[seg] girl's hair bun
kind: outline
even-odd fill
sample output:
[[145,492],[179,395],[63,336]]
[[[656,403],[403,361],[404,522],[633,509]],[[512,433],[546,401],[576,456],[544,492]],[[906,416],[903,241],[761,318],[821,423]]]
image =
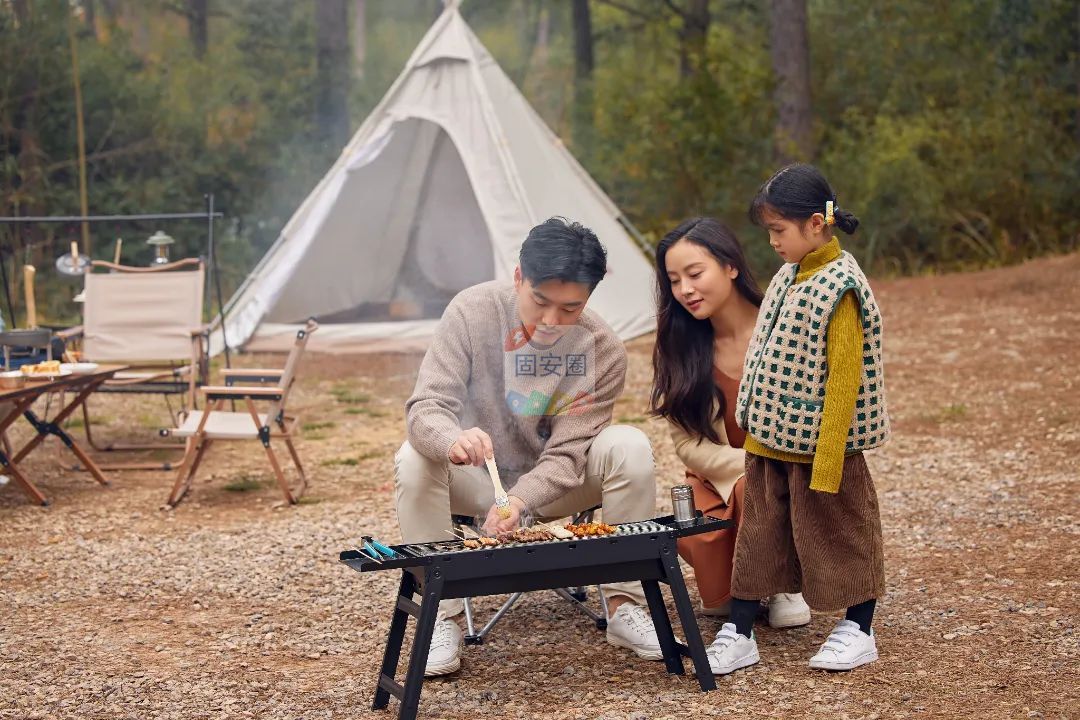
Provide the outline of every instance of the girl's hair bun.
[[834,212],[835,225],[844,232],[849,235],[853,234],[859,226],[859,220],[854,214],[838,207]]

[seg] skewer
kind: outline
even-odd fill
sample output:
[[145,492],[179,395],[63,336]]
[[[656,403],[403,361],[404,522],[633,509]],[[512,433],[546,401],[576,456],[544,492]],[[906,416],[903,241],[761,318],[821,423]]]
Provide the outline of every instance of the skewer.
[[370,550],[366,547],[361,547],[360,550],[364,555],[373,561],[379,564],[383,564],[384,560],[380,558],[378,552],[372,549]]

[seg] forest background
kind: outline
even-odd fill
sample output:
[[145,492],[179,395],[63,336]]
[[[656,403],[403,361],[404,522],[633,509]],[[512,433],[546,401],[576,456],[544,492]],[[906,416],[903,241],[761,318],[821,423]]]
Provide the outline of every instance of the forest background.
[[[863,218],[861,232],[847,245],[874,275],[917,274],[1008,264],[1039,255],[1076,250],[1080,239],[1080,0],[914,0],[893,3],[874,0],[464,0],[461,13],[547,123],[652,243],[687,215],[712,214],[729,222],[746,242],[760,277],[769,277],[777,262],[746,219],[746,205],[758,186],[784,161],[807,160],[819,164],[837,189],[840,203]],[[226,218],[218,226],[218,260],[226,298],[252,268],[390,85],[443,5],[437,0],[0,0],[0,216],[77,215],[81,212],[78,107],[82,116],[87,210],[93,214],[200,211],[211,192]],[[179,239],[181,255],[205,253],[204,223],[92,225],[85,239],[78,225],[0,226],[0,251],[19,315],[18,267],[27,262],[46,268],[78,238],[95,258],[111,258],[116,237],[125,238],[125,262],[144,263],[151,251],[142,240],[160,228]],[[72,319],[74,286],[43,272],[39,312],[54,323]]]

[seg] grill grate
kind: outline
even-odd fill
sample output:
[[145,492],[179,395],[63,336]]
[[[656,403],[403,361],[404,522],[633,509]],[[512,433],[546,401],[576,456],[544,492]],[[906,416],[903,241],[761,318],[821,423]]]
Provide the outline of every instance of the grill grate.
[[522,543],[504,543],[494,546],[483,546],[479,548],[471,548],[464,546],[460,540],[435,541],[427,543],[413,543],[397,548],[418,557],[426,557],[451,553],[480,553],[520,547],[540,547],[564,543],[583,542],[670,531],[670,527],[652,520],[631,522],[614,525],[616,532],[606,535],[560,539]]

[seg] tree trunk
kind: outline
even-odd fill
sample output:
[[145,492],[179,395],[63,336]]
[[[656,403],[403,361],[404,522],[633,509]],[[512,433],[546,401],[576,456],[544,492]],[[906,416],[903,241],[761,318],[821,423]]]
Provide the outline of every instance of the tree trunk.
[[82,0],[82,5],[84,12],[84,20],[86,29],[98,40],[96,17],[96,4],[95,0]]
[[353,0],[352,40],[353,66],[354,77],[359,80],[364,77],[366,54],[366,36],[367,32],[366,21],[366,0]]
[[547,65],[550,53],[550,30],[551,26],[550,15],[550,11],[545,0],[540,0],[539,4],[536,35],[534,44],[533,63],[542,69]]
[[117,0],[102,0],[102,4],[105,14],[107,22],[114,25],[118,17]]
[[1077,4],[1075,20],[1073,25],[1074,39],[1074,50],[1073,61],[1074,73],[1073,71],[1075,94],[1074,100],[1075,104],[1074,125],[1073,131],[1074,137],[1079,144],[1080,142],[1080,4]]
[[781,163],[813,159],[812,113],[809,47],[806,0],[772,0],[770,22],[770,51],[777,84],[774,94],[777,112],[777,121],[774,138],[776,159]]
[[690,0],[687,7],[682,13],[683,26],[680,34],[682,42],[680,49],[680,71],[683,78],[690,77],[705,67],[707,59],[706,53],[708,32],[710,23],[709,0]]
[[189,36],[196,58],[204,59],[208,45],[208,0],[187,0],[187,13]]
[[349,70],[349,49],[348,45],[347,0],[316,0],[316,52],[317,56],[316,95],[316,125],[321,140],[327,144],[329,149],[340,149],[347,141],[349,126],[348,110]]
[[575,75],[576,80],[591,80],[594,67],[594,53],[589,0],[573,0],[573,16]]
[[543,12],[542,0],[518,0],[510,10],[518,20],[518,24],[520,28],[520,46],[523,50],[522,55],[523,61],[516,72],[511,71],[511,77],[518,89],[524,89],[541,33],[540,28],[541,16]]
[[[28,215],[41,214],[43,190],[46,178],[43,166],[45,155],[38,134],[38,116],[41,93],[40,63],[29,63],[20,71],[21,79],[16,79],[16,100],[14,116],[11,120],[14,140],[14,148],[5,143],[5,150],[11,151],[16,167],[13,191],[6,196],[11,199],[5,203],[4,214],[17,215]],[[17,0],[13,5],[17,21],[23,29],[31,21],[30,10],[25,1]],[[23,238],[32,237],[40,233],[40,228],[28,227],[18,232]]]
[[593,94],[594,49],[589,0],[573,0],[572,14],[573,20],[574,55],[574,73],[573,143],[576,151],[587,154],[591,142],[594,118]]
[[19,26],[24,26],[28,23],[30,14],[28,4],[28,0],[13,0],[12,6],[16,20]]

